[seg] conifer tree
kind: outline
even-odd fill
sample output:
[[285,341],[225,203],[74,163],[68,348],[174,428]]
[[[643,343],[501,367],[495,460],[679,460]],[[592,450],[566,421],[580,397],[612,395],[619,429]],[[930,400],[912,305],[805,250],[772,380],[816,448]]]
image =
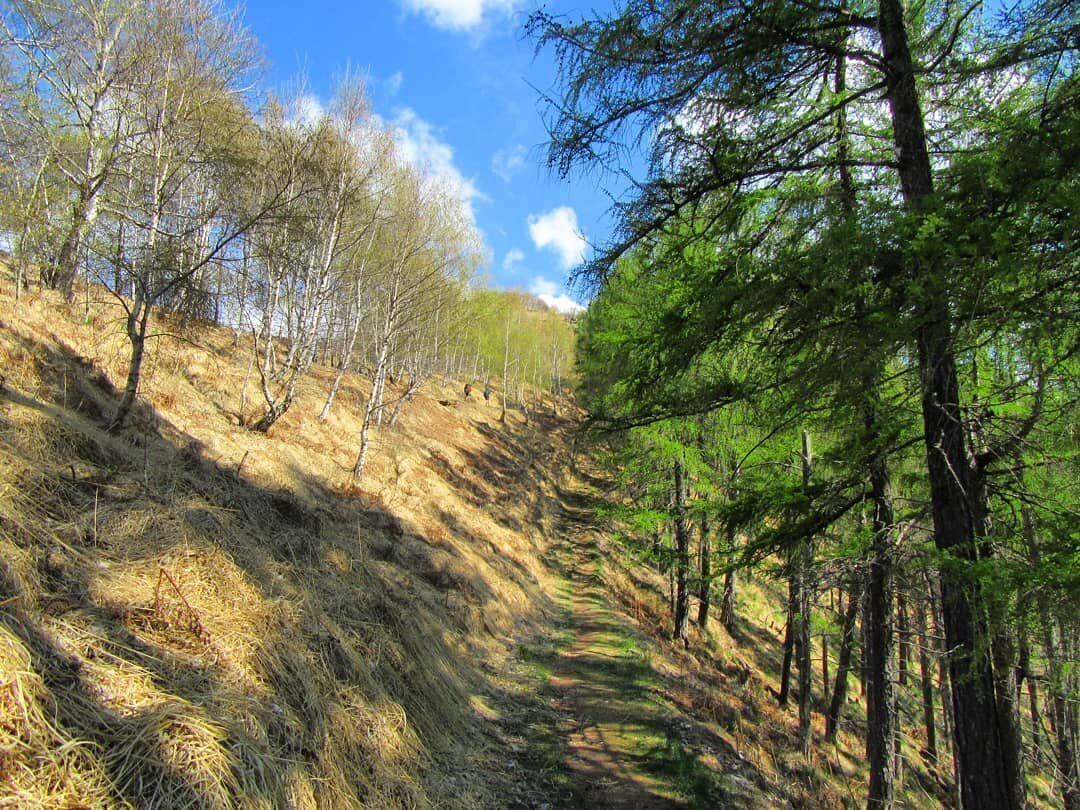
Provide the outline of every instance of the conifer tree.
[[[1014,94],[1029,115],[1040,117],[1069,95],[1068,70],[1039,75],[1038,60],[1052,52],[1069,65],[1076,14],[1058,5],[1025,7],[1026,23],[1012,39],[979,30],[970,10],[943,5],[909,15],[898,0],[806,7],[782,0],[746,5],[629,1],[611,16],[569,24],[539,13],[532,18],[533,33],[556,49],[563,77],[562,92],[552,102],[550,164],[562,175],[583,164],[618,168],[624,155],[644,143],[648,173],[617,211],[621,231],[585,274],[599,286],[618,271],[619,260],[644,246],[651,261],[661,243],[677,258],[705,240],[711,253],[691,291],[667,293],[663,335],[643,336],[635,385],[639,408],[628,421],[701,410],[768,392],[789,397],[827,384],[838,398],[852,393],[837,372],[860,350],[880,364],[899,353],[917,382],[935,544],[941,556],[943,617],[950,658],[960,790],[965,807],[1021,807],[1025,798],[1018,752],[1009,738],[1009,701],[998,700],[986,613],[990,601],[975,571],[990,549],[978,539],[971,503],[970,454],[959,370],[973,315],[980,316],[973,289],[992,287],[1012,271],[1000,252],[974,268],[949,251],[949,239],[965,232],[959,221],[943,228],[941,214],[951,182],[938,167],[959,163],[964,152],[978,153],[958,101],[986,110],[1020,77],[1043,86],[1043,98]],[[864,406],[874,495],[875,555],[871,605],[877,628],[889,628],[892,523],[885,455],[900,439],[876,405]],[[836,265],[809,262],[824,255],[821,221],[813,216],[819,176],[854,173],[876,202],[860,211],[861,235],[848,230],[837,243],[850,258]],[[876,724],[871,730],[871,806],[891,804],[891,730]],[[717,352],[755,338],[770,372],[734,377],[714,373]],[[839,112],[845,112],[857,149],[828,149]],[[855,375],[854,400],[873,403],[877,396],[872,365],[868,376]],[[871,661],[889,660],[887,637],[874,635]],[[890,716],[888,695],[872,695],[871,708],[881,721]],[[830,83],[837,59],[854,66],[843,83]],[[934,131],[927,133],[925,97],[934,88]],[[855,279],[829,271],[861,264],[866,274]],[[838,513],[829,507],[808,520],[803,531]],[[1035,298],[1053,291],[1053,277],[1036,282]],[[657,377],[694,384],[654,385]]]

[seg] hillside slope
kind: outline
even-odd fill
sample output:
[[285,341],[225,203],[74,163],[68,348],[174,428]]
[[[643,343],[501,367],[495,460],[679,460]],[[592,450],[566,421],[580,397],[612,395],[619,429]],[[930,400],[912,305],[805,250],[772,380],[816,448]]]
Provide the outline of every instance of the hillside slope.
[[[433,387],[407,405],[397,427],[379,434],[361,488],[349,484],[367,384],[350,374],[326,423],[315,418],[334,372],[318,366],[291,411],[265,436],[238,427],[250,347],[227,330],[158,322],[137,418],[118,436],[102,431],[125,369],[118,309],[109,302],[74,308],[45,292],[18,302],[0,295],[0,785],[0,806],[35,807],[765,807],[845,803],[828,778],[791,757],[792,717],[773,707],[768,651],[776,636],[766,617],[783,609],[780,596],[748,588],[759,609],[744,621],[745,639],[697,638],[696,657],[667,643],[663,577],[631,564],[596,518],[603,484],[572,463],[577,414],[542,407],[531,418],[461,397],[458,382]],[[860,765],[837,752],[835,781],[858,787]]]
[[456,385],[409,402],[396,429],[378,439],[360,492],[346,486],[360,433],[356,404],[366,394],[362,381],[347,378],[329,421],[316,419],[332,371],[318,368],[294,407],[266,437],[236,426],[247,356],[229,331],[160,322],[136,420],[117,437],[100,430],[124,370],[125,350],[115,305],[71,309],[49,294],[20,301],[0,297],[0,598],[0,805],[185,807],[501,806],[519,780],[497,764],[507,743],[495,722],[497,704],[516,701],[498,677],[515,638],[542,626],[548,610],[542,561],[556,510],[555,472],[560,466],[571,421],[550,416],[528,427],[516,412],[500,425],[496,406],[461,402]]

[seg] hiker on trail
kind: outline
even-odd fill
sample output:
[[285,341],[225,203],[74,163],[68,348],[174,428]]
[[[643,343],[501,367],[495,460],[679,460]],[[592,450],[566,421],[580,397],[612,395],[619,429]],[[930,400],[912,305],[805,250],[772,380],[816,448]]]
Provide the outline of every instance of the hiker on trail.
[[485,401],[489,401],[493,390],[493,389],[489,382],[484,389],[483,394]]
[[466,383],[464,387],[464,395],[466,399],[471,399],[472,387],[470,383]]

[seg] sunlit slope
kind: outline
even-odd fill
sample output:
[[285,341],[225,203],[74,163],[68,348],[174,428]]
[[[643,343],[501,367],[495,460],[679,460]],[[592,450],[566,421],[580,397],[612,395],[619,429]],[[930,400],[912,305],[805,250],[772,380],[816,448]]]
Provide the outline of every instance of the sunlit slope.
[[493,677],[517,632],[543,619],[546,605],[540,556],[547,546],[555,493],[551,472],[562,464],[569,421],[534,413],[530,426],[514,411],[500,424],[497,406],[463,402],[454,380],[408,403],[396,427],[378,434],[360,491],[348,486],[367,385],[348,376],[328,422],[316,418],[334,372],[317,368],[289,413],[265,436],[238,427],[245,382],[249,416],[258,390],[250,372],[250,344],[225,329],[157,322],[137,416],[115,437],[103,431],[126,367],[120,308],[109,302],[71,308],[49,293],[13,301],[6,283],[0,304],[0,684],[0,806],[275,807],[500,807],[511,777],[500,768],[502,740],[491,730],[499,702],[515,700]]

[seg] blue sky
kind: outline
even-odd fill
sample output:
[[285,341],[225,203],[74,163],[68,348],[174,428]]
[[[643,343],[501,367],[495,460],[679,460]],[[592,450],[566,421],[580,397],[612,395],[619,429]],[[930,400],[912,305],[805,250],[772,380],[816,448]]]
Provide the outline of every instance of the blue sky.
[[[304,3],[250,0],[244,12],[245,22],[266,51],[270,87],[283,87],[302,75],[313,107],[329,99],[336,79],[348,71],[365,75],[375,113],[394,129],[400,145],[413,160],[446,177],[471,210],[490,254],[483,281],[490,286],[527,290],[544,296],[549,302],[568,306],[566,281],[568,273],[588,251],[588,242],[601,243],[607,238],[609,200],[594,178],[578,176],[562,182],[548,173],[544,165],[545,133],[538,90],[552,90],[556,76],[550,53],[534,55],[534,43],[524,37],[523,24],[537,0],[308,0]],[[570,0],[545,2],[546,11],[577,17],[591,10]]]

